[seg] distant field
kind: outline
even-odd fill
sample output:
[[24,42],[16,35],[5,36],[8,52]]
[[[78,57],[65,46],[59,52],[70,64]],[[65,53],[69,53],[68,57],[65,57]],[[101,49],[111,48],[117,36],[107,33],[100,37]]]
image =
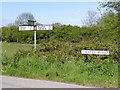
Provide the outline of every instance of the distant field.
[[13,43],[2,43],[2,53],[9,56],[13,56],[18,50],[28,50],[33,48],[33,44],[27,44]]

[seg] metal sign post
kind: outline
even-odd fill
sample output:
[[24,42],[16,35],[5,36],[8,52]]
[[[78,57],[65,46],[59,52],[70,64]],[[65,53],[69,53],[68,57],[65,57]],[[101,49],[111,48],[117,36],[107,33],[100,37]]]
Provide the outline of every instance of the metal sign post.
[[36,50],[36,31],[34,31],[34,50]]
[[37,21],[28,20],[28,25],[30,26],[19,26],[19,31],[34,31],[34,50],[36,50],[36,31],[39,30],[53,30],[53,26],[49,25],[44,25],[42,26],[40,25],[37,26],[33,23]]

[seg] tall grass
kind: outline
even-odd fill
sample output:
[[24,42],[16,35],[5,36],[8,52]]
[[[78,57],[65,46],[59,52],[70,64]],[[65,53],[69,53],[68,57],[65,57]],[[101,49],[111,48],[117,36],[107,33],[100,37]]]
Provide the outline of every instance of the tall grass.
[[3,70],[3,74],[13,76],[18,76],[22,77],[31,78],[44,79],[57,81],[72,82],[78,84],[92,86],[106,87],[110,87],[114,88],[118,87],[118,66],[115,64],[109,65],[111,64],[106,64],[100,67],[99,68],[99,64],[91,63],[86,63],[79,61],[67,62],[66,60],[64,63],[60,61],[50,62],[47,61],[41,58],[29,57],[25,58],[20,58],[19,62],[13,62],[7,65],[4,65]]

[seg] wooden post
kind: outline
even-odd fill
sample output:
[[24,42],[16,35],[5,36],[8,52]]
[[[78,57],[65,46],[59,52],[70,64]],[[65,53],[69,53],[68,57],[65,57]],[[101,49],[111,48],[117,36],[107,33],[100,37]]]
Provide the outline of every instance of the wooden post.
[[[85,58],[84,62],[88,62],[88,56],[89,55],[85,54]],[[87,48],[84,49],[87,50]]]
[[89,55],[85,54],[85,61],[83,62],[88,62],[88,56]]

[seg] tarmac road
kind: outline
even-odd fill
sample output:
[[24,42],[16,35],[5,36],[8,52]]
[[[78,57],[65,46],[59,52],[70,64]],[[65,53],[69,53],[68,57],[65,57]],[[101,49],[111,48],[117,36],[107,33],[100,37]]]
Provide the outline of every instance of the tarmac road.
[[2,79],[2,88],[94,88],[94,87],[80,86],[81,85],[70,84],[59,82],[50,81],[44,80],[29,79],[23,78],[14,77],[6,76],[0,76],[0,79]]

